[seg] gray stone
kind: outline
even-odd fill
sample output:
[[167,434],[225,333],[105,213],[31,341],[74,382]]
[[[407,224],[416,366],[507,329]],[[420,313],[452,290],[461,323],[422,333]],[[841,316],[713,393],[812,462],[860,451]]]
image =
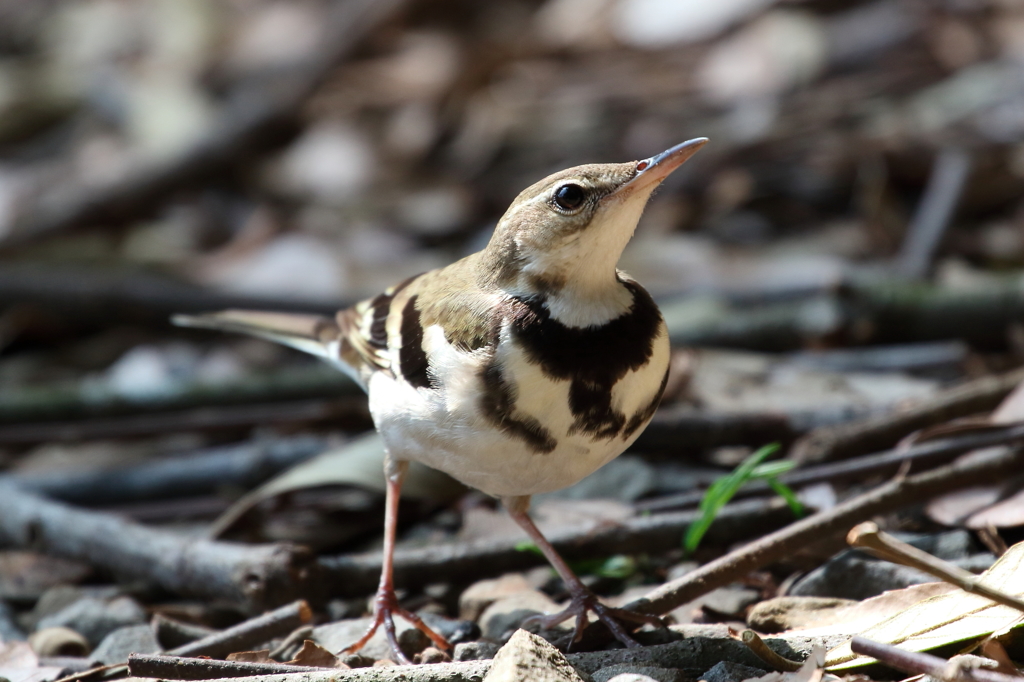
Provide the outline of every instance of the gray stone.
[[[921,571],[883,561],[856,550],[847,550],[840,553],[802,578],[790,589],[789,594],[795,596],[835,597],[860,601],[880,594],[885,591],[900,589],[925,582],[934,582],[935,578]],[[945,559],[967,570],[979,572],[992,565],[995,558],[989,554],[961,556],[962,542],[958,532],[941,534],[937,537],[910,537],[911,545],[935,549],[951,558]]]
[[582,677],[576,671],[561,652],[542,638],[520,629],[514,633],[507,643],[498,652],[483,682],[520,682],[525,679],[534,682],[584,682]]
[[93,648],[98,646],[106,636],[115,630],[130,625],[144,624],[147,620],[145,610],[132,597],[123,596],[108,600],[92,597],[84,597],[65,607],[59,611],[41,619],[38,624],[38,628],[53,627],[67,627],[83,635]]
[[610,679],[608,682],[657,682],[657,680],[646,675],[634,673],[621,673]]
[[649,680],[656,682],[683,682],[687,679],[681,670],[626,663],[607,667],[592,673],[593,682],[609,682],[614,679],[623,682],[620,678],[624,677],[628,680],[637,682]]
[[560,608],[545,594],[536,590],[529,590],[520,592],[497,601],[486,608],[478,620],[485,639],[501,640],[506,633],[519,627],[524,620],[534,615],[557,612]]
[[151,654],[163,651],[151,627],[147,624],[122,627],[112,632],[106,636],[90,657],[91,661],[104,665],[114,665],[126,662],[130,653]]
[[753,678],[760,677],[766,674],[765,670],[742,664],[727,661],[723,661],[717,664],[700,676],[700,679],[706,682],[741,682]]
[[453,661],[492,660],[500,648],[498,644],[492,642],[482,641],[475,641],[456,644],[454,649],[453,656]]

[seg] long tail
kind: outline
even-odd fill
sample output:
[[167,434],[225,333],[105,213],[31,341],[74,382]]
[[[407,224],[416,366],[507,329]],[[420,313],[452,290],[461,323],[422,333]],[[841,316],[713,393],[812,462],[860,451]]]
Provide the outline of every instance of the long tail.
[[324,316],[241,310],[227,310],[219,312],[197,315],[174,315],[171,320],[177,326],[208,329],[252,335],[295,348],[304,352],[334,361],[338,360],[337,349],[332,353],[332,343],[337,343],[340,337],[340,329],[336,322]]

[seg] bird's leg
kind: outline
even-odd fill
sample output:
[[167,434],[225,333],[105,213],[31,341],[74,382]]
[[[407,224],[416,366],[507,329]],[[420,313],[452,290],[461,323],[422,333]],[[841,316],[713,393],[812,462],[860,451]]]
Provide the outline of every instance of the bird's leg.
[[579,641],[588,622],[587,612],[592,611],[617,639],[628,647],[639,647],[639,643],[630,636],[629,631],[620,621],[625,621],[636,624],[649,623],[664,627],[664,623],[656,616],[607,606],[601,603],[596,595],[586,587],[537,527],[527,512],[530,500],[529,496],[502,498],[512,518],[524,529],[565,583],[571,598],[569,607],[553,615],[532,617],[526,621],[540,624],[542,628],[549,629],[572,617],[576,618],[572,642]]
[[381,578],[374,602],[374,618],[366,633],[356,642],[345,649],[342,653],[352,653],[362,648],[371,638],[379,627],[383,625],[391,649],[397,663],[406,664],[411,663],[399,647],[393,617],[397,615],[407,620],[426,635],[441,649],[450,649],[451,646],[445,638],[432,630],[415,614],[400,607],[394,590],[393,575],[393,558],[396,535],[398,508],[402,483],[408,467],[408,461],[394,461],[388,456],[385,463],[385,471],[387,483],[386,494],[385,529]]

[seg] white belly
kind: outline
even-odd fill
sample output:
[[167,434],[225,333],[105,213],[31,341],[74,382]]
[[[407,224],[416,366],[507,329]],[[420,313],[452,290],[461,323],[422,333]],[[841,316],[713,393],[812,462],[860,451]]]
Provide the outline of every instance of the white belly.
[[[482,364],[491,360],[485,354],[465,354],[449,347],[439,327],[425,329],[425,343],[432,365],[443,369],[436,376],[445,378],[437,389],[415,388],[382,372],[372,376],[368,386],[370,410],[392,458],[417,461],[440,470],[470,486],[495,496],[529,495],[560,489],[579,481],[620,454],[634,441],[650,418],[632,432],[611,437],[597,437],[573,431],[574,418],[569,409],[569,380],[551,380],[536,366],[519,357],[505,357],[506,373],[517,385],[516,415],[532,418],[551,434],[556,444],[550,452],[540,452],[495,426],[480,410]],[[647,406],[658,392],[670,359],[667,334],[662,333],[655,343],[651,361],[618,382],[612,392],[612,405],[628,417]]]

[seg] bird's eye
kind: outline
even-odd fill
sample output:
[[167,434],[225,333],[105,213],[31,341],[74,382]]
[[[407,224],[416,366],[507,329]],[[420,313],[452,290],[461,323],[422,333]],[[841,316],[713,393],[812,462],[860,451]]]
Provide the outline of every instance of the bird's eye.
[[567,211],[573,211],[579,208],[583,204],[585,197],[585,193],[583,188],[576,184],[567,184],[560,187],[555,191],[554,200],[558,207]]

